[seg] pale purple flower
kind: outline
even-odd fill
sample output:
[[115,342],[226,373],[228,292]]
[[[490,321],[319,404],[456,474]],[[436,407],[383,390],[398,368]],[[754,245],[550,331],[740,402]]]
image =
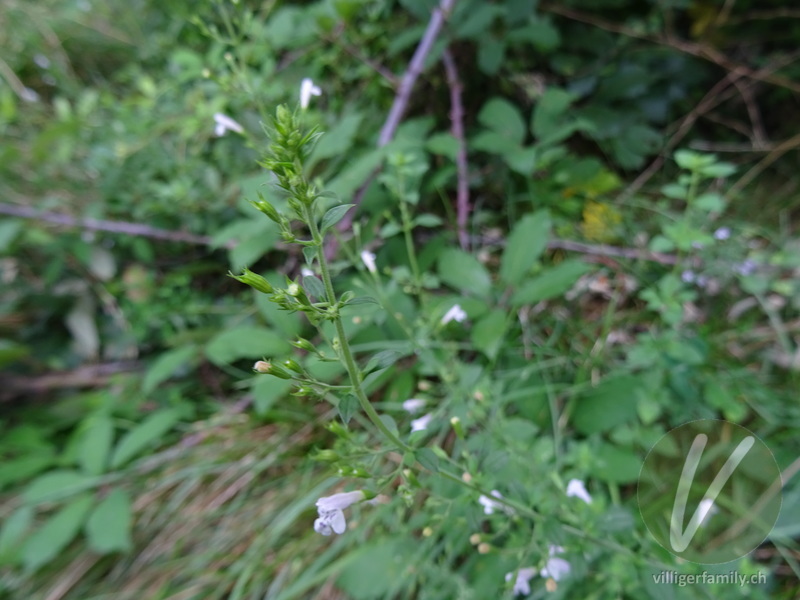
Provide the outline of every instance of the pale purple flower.
[[426,430],[431,421],[433,417],[433,413],[429,413],[417,419],[411,421],[411,432],[422,431]]
[[577,497],[584,501],[587,505],[592,503],[592,498],[586,489],[584,482],[578,479],[573,479],[568,482],[566,493],[567,497]]
[[[533,567],[526,567],[516,571],[516,577],[513,589],[514,595],[521,594],[526,595],[530,594],[530,580],[538,574],[538,570]],[[504,576],[506,581],[510,581],[513,576],[514,578],[514,573],[508,573]]]
[[314,84],[313,80],[309,78],[304,78],[301,83],[300,100],[301,108],[304,109],[308,108],[312,96],[320,96],[322,92],[320,88]]
[[403,409],[410,413],[410,414],[414,414],[420,411],[426,405],[426,401],[424,399],[414,398],[403,401]]
[[554,581],[559,581],[569,574],[571,567],[570,563],[564,559],[558,558],[557,555],[565,552],[563,547],[551,545],[549,548],[549,554],[550,556],[541,572],[541,577],[551,577]]
[[713,236],[716,240],[721,241],[726,240],[730,238],[731,232],[730,228],[726,227],[720,227],[714,232]]
[[[514,509],[483,495],[479,496],[479,502],[484,508],[484,514],[490,515],[497,511],[502,511],[510,516],[515,514]],[[502,494],[496,490],[492,490],[491,495],[496,498],[503,498]]]
[[681,275],[681,280],[685,283],[693,283],[696,279],[696,275],[693,271],[689,270],[684,270]]
[[343,510],[355,503],[361,502],[367,498],[366,494],[360,490],[355,491],[340,493],[327,497],[322,497],[317,500],[316,504],[319,516],[314,523],[314,530],[324,536],[328,536],[332,533],[341,534],[346,530],[346,521],[344,515]]
[[459,304],[456,304],[442,317],[441,322],[443,325],[448,323],[453,320],[457,322],[462,322],[466,320],[467,316],[466,312],[461,308]]
[[366,250],[361,252],[361,259],[364,264],[369,272],[373,273],[377,272],[375,260],[375,254]]
[[218,137],[225,135],[227,131],[233,131],[242,134],[244,131],[243,127],[237,122],[228,116],[221,113],[214,113],[215,129],[215,135]]

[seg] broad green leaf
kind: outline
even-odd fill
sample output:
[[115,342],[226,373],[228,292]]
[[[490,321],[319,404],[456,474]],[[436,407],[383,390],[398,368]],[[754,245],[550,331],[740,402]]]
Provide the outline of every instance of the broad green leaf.
[[94,509],[86,522],[85,529],[89,546],[93,551],[102,554],[118,551],[128,550],[131,546],[132,506],[130,498],[124,490],[117,488],[109,493]]
[[495,75],[502,64],[505,57],[506,45],[505,41],[490,35],[484,38],[478,46],[478,66],[481,71],[488,75]]
[[522,284],[512,297],[512,305],[517,306],[528,304],[532,304],[559,296],[567,292],[580,277],[591,270],[590,266],[578,260],[569,260],[550,268],[543,273]]
[[564,125],[563,118],[574,100],[574,96],[565,90],[551,87],[547,89],[538,101],[533,114],[531,128],[534,135],[540,140],[549,137],[556,130]]
[[342,204],[331,208],[326,212],[321,221],[320,230],[323,233],[332,226],[336,225],[355,204]]
[[29,504],[37,504],[41,502],[50,502],[62,499],[92,487],[96,481],[94,477],[71,470],[55,470],[42,475],[30,483],[23,494],[24,501]]
[[158,442],[180,420],[177,411],[170,409],[162,409],[150,415],[121,438],[114,451],[111,461],[111,467],[116,469],[122,466],[142,451]]
[[375,369],[384,369],[392,365],[407,354],[396,350],[388,349],[389,350],[384,350],[372,356],[365,367],[365,372],[369,372]]
[[142,390],[145,394],[149,394],[161,384],[187,365],[193,366],[194,360],[197,354],[197,348],[193,344],[176,348],[163,353],[158,357],[148,369],[142,383]]
[[262,416],[266,414],[271,409],[275,402],[288,394],[292,387],[293,381],[267,376],[256,377],[252,387],[253,399],[253,406],[257,415]]
[[341,397],[337,405],[338,412],[344,424],[348,424],[352,417],[359,408],[359,403],[357,398],[351,394],[347,394]]
[[303,286],[307,293],[309,295],[319,300],[325,299],[326,295],[324,285],[320,279],[312,275],[303,276]]
[[475,347],[486,355],[490,360],[494,360],[498,353],[504,338],[506,329],[506,313],[501,310],[497,309],[492,311],[476,322],[471,333],[471,338]]
[[491,279],[487,270],[475,257],[461,250],[453,248],[448,248],[443,251],[439,257],[438,264],[438,271],[440,279],[446,284],[454,288],[482,297],[488,296],[491,289]]
[[524,217],[514,226],[508,238],[507,244],[503,253],[500,271],[500,276],[503,281],[511,285],[518,285],[546,248],[552,223],[548,210],[541,210]]
[[637,377],[625,375],[607,379],[578,397],[572,421],[577,430],[584,434],[590,434],[609,430],[626,422],[635,420],[639,416],[637,412],[640,382]]
[[92,416],[83,434],[78,451],[78,461],[83,470],[90,475],[99,475],[103,473],[108,462],[109,456],[114,435],[114,427],[112,419],[106,414]]
[[498,134],[507,140],[519,144],[523,143],[526,133],[526,129],[524,120],[517,107],[509,101],[502,98],[495,97],[486,102],[478,115],[478,121],[488,129]]
[[350,306],[362,304],[380,304],[375,298],[367,296],[359,296],[350,299],[343,305]]
[[594,475],[600,479],[612,483],[626,484],[635,482],[639,476],[642,465],[643,457],[638,456],[629,448],[621,448],[604,442],[595,454],[597,465]]
[[55,454],[49,447],[43,447],[39,450],[31,453],[27,452],[15,459],[5,460],[0,466],[0,489],[10,484],[28,479],[45,470],[56,462]]
[[438,472],[439,468],[439,458],[433,450],[429,448],[423,448],[416,452],[415,455],[418,462],[426,469],[434,473]]
[[455,160],[458,154],[459,146],[458,140],[451,133],[438,133],[433,135],[427,140],[426,145],[427,150],[434,154],[446,156],[452,160]]
[[92,495],[84,494],[72,501],[51,517],[26,540],[21,550],[22,561],[27,571],[32,572],[51,561],[69,544],[79,531],[94,501]]
[[328,131],[320,138],[307,162],[307,167],[309,170],[320,160],[344,155],[351,148],[354,139],[358,132],[363,118],[363,114],[350,114],[339,119],[335,126]]
[[256,360],[260,358],[284,354],[290,351],[291,347],[284,337],[269,329],[257,326],[242,326],[222,332],[213,338],[207,345],[205,349],[206,356],[214,363],[219,365],[232,363],[237,360],[246,358]]
[[33,506],[23,505],[18,508],[9,516],[4,519],[0,528],[0,564],[4,564],[11,561],[18,556],[19,543],[31,527],[35,512]]

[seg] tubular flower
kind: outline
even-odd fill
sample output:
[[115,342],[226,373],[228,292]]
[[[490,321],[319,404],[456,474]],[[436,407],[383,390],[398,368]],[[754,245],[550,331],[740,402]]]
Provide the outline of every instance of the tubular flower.
[[322,92],[320,88],[314,84],[313,80],[309,78],[304,78],[301,83],[300,100],[301,108],[304,109],[308,108],[312,96],[320,96]]
[[577,497],[584,501],[587,505],[592,503],[592,498],[586,489],[584,482],[578,479],[573,479],[568,482],[566,493],[567,497]]
[[318,499],[316,505],[319,516],[314,523],[314,530],[324,536],[328,536],[332,533],[341,534],[346,530],[346,521],[344,515],[343,510],[355,503],[361,502],[367,499],[367,494],[361,490],[356,491],[340,493]]
[[467,316],[466,312],[461,308],[459,304],[455,304],[444,316],[441,320],[442,325],[446,324],[453,320],[457,322],[462,322],[466,320]]
[[218,137],[224,136],[227,131],[233,131],[237,133],[244,133],[244,129],[240,124],[228,116],[221,113],[214,113],[215,129],[215,135]]

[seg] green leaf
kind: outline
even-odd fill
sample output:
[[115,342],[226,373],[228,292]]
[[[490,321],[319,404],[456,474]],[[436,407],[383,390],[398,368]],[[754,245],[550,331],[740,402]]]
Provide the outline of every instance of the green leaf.
[[389,350],[384,350],[372,356],[365,367],[365,372],[369,372],[375,369],[384,369],[392,365],[407,354],[396,350],[388,349]]
[[94,509],[86,522],[85,529],[89,546],[95,553],[104,554],[116,551],[124,551],[131,548],[132,505],[128,494],[120,488],[116,488],[107,495]]
[[56,501],[85,490],[93,486],[97,478],[71,470],[55,470],[41,476],[30,483],[23,494],[24,501],[29,504],[36,504],[47,501],[49,502]]
[[429,448],[423,448],[415,452],[416,459],[424,468],[434,473],[439,472],[439,458],[433,450]]
[[610,430],[624,423],[635,420],[638,415],[638,398],[641,385],[639,379],[633,376],[623,375],[604,380],[594,388],[582,394],[578,398],[572,421],[577,430],[586,435]]
[[427,150],[431,153],[446,156],[452,160],[456,159],[459,149],[459,142],[451,133],[437,133],[428,138],[426,145]]
[[205,349],[206,356],[214,363],[218,365],[229,364],[237,360],[245,358],[254,360],[261,357],[281,355],[290,351],[291,347],[284,337],[269,329],[257,326],[242,326],[222,332],[213,338],[207,345]]
[[318,161],[329,158],[343,156],[347,151],[351,149],[353,142],[359,131],[360,126],[364,116],[360,114],[351,114],[342,117],[326,134],[320,138],[307,162],[307,168],[310,170]]
[[354,204],[343,204],[331,208],[326,212],[321,221],[320,230],[323,233],[329,228],[333,226],[341,220],[350,209],[356,205]]
[[351,394],[347,394],[339,400],[337,407],[338,412],[344,424],[348,424],[352,417],[359,408],[359,403],[357,398]]
[[293,385],[293,381],[270,377],[256,377],[252,386],[253,398],[253,406],[257,415],[262,416],[267,414],[275,402],[288,394]]
[[536,105],[532,118],[531,129],[534,135],[540,140],[551,136],[556,130],[564,125],[563,117],[567,112],[574,100],[574,96],[565,90],[559,88],[549,87],[542,95]]
[[303,286],[308,295],[312,296],[318,300],[322,300],[326,298],[326,294],[324,286],[321,280],[312,275],[303,276]]
[[303,246],[302,250],[307,265],[311,265],[316,257],[318,253],[318,249],[317,245],[311,245],[309,246]]
[[79,531],[94,501],[90,494],[85,494],[75,499],[50,518],[26,540],[21,550],[21,559],[27,571],[32,572],[51,561],[69,544]]
[[440,279],[446,284],[454,288],[468,292],[481,297],[485,297],[489,295],[491,288],[491,279],[487,270],[475,257],[461,250],[453,248],[448,248],[443,251],[439,257],[438,264],[438,271]]
[[197,347],[193,345],[187,345],[164,352],[153,362],[148,369],[142,383],[142,390],[144,394],[149,394],[165,381],[175,374],[175,372],[188,365],[193,367],[194,360],[197,354]]
[[495,359],[498,353],[504,338],[506,329],[506,315],[504,311],[495,309],[477,321],[471,332],[471,338],[475,347],[486,355],[491,360]]
[[488,129],[498,134],[504,138],[517,144],[521,144],[525,138],[526,132],[524,119],[516,106],[510,102],[502,98],[495,97],[485,103],[478,116],[478,121]]
[[78,451],[78,462],[85,472],[91,475],[99,475],[103,473],[107,464],[114,435],[114,427],[112,419],[106,414],[92,416],[83,434]]
[[0,564],[6,564],[18,556],[19,547],[19,543],[31,527],[35,512],[32,506],[23,505],[18,508],[9,516],[4,519],[0,528]]
[[441,218],[435,215],[431,214],[421,214],[414,218],[414,225],[418,226],[427,227],[437,227],[441,226],[443,222]]
[[538,259],[547,246],[552,222],[548,210],[541,210],[523,217],[512,230],[502,257],[500,276],[503,281],[511,285],[518,285]]
[[593,473],[600,479],[612,483],[626,484],[635,482],[639,476],[644,458],[639,456],[629,448],[622,449],[604,442],[597,451],[595,455],[597,467]]
[[177,411],[170,409],[162,409],[150,415],[121,438],[114,451],[111,461],[111,467],[116,469],[122,466],[135,456],[148,447],[158,442],[180,420]]
[[492,36],[488,36],[482,40],[478,47],[478,67],[484,73],[488,75],[495,75],[499,69],[505,57],[506,45],[505,41]]
[[512,296],[512,305],[517,306],[535,303],[562,295],[571,288],[574,283],[583,275],[591,270],[590,266],[578,260],[568,260],[556,266],[549,268],[543,273],[524,283]]

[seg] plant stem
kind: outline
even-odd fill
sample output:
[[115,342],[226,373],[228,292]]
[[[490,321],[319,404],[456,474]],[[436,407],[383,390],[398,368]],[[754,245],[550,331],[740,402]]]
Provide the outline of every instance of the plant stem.
[[[370,420],[381,433],[394,444],[404,451],[414,451],[411,447],[406,444],[385,425],[364,392],[361,383],[359,370],[355,362],[346,335],[341,317],[338,310],[333,319],[339,341],[343,361],[348,373],[352,388],[362,408]],[[312,207],[304,204],[303,209],[305,219],[308,225],[317,248],[317,255],[319,262],[324,286],[330,307],[336,306],[337,301],[324,251],[323,238],[319,230]]]

